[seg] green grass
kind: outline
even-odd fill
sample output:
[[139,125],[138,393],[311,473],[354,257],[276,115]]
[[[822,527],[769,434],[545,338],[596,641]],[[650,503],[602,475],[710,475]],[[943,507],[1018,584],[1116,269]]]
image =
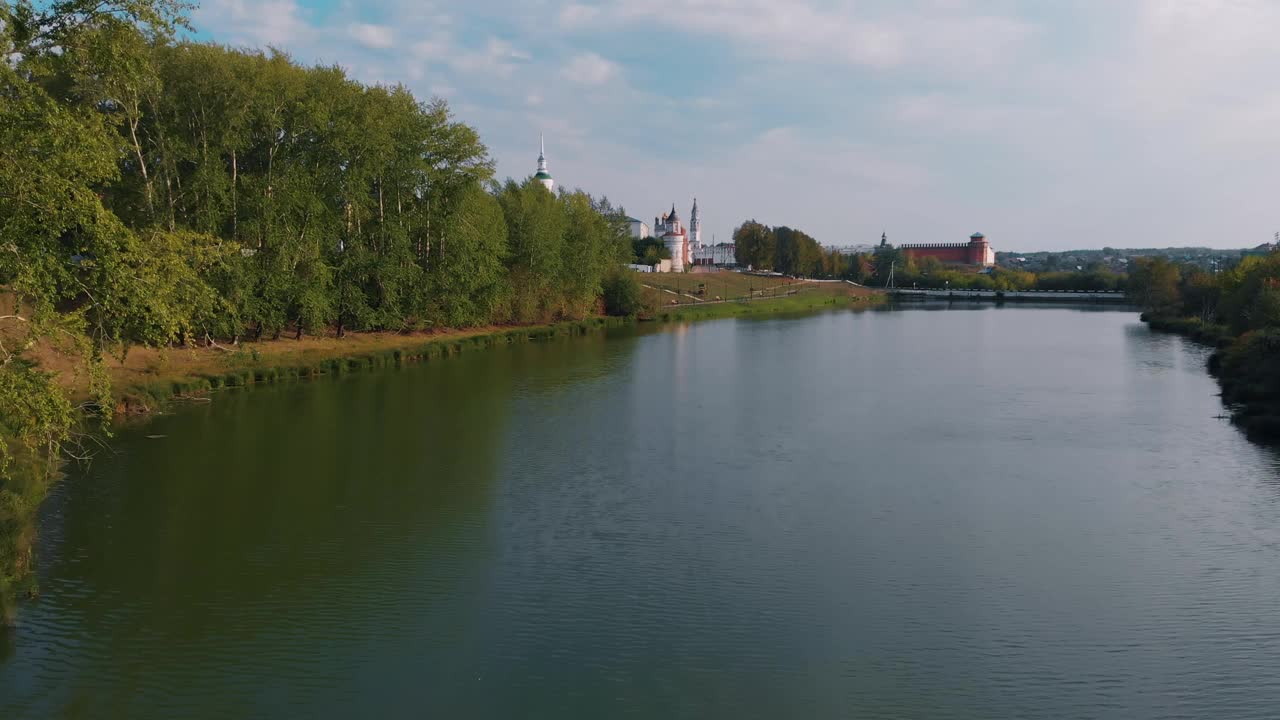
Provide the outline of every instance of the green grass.
[[1224,348],[1230,345],[1235,340],[1235,336],[1226,325],[1206,323],[1197,318],[1184,318],[1157,316],[1153,316],[1148,313],[1144,313],[1141,318],[1153,330],[1184,335],[1198,343],[1212,347]]
[[828,308],[868,308],[883,302],[883,296],[852,296],[835,292],[809,291],[787,296],[748,301],[720,302],[701,304],[684,304],[677,306],[664,307],[653,319],[672,321],[693,320],[743,316],[802,312]]
[[824,284],[778,277],[750,275],[743,273],[722,271],[707,273],[644,273],[637,276],[641,284],[659,290],[664,306],[676,300],[677,304],[696,304],[707,301],[713,301],[718,297],[725,300],[752,298],[775,297],[793,291],[806,291]]

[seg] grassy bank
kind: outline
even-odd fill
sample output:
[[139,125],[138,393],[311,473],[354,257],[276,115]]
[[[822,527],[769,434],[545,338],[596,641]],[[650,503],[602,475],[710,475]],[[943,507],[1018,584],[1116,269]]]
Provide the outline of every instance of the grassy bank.
[[[756,299],[692,302],[657,306],[635,318],[594,317],[579,321],[536,326],[486,327],[430,333],[350,333],[342,339],[331,335],[244,343],[235,347],[175,349],[133,349],[123,360],[112,360],[108,368],[119,402],[116,414],[124,416],[150,413],[176,397],[187,397],[225,388],[286,381],[386,367],[456,355],[468,350],[581,334],[640,321],[687,321],[753,315],[796,312],[842,307],[869,307],[884,301],[884,294],[842,283],[791,283],[789,290],[783,290],[784,283],[776,282],[769,289],[778,294]],[[73,392],[83,392],[86,387],[74,384]],[[67,376],[74,383],[82,383],[74,374]]]
[[222,389],[276,383],[390,367],[452,356],[472,350],[588,333],[633,322],[627,318],[594,317],[580,321],[533,326],[478,328],[437,333],[352,333],[342,338],[329,336],[248,343],[229,349],[202,348],[166,351],[147,350],[110,368],[118,399],[117,416],[148,414],[175,398],[195,396]]
[[1217,378],[1222,388],[1224,400],[1232,410],[1233,422],[1243,428],[1251,439],[1272,443],[1280,442],[1280,329],[1271,328],[1246,333],[1214,353],[1210,360],[1210,369]]
[[1240,427],[1251,440],[1269,443],[1280,442],[1280,330],[1272,329],[1248,332],[1236,337],[1226,325],[1202,322],[1199,318],[1180,318],[1143,314],[1142,319],[1154,330],[1179,334],[1216,349],[1209,359],[1208,368],[1219,382],[1224,402],[1230,410],[1233,423]]
[[1174,333],[1186,336],[1198,343],[1211,347],[1224,348],[1234,343],[1235,337],[1227,326],[1219,324],[1205,322],[1198,318],[1181,318],[1154,316],[1149,313],[1145,313],[1140,317],[1153,330]]
[[326,336],[245,343],[232,348],[146,349],[131,351],[123,361],[112,361],[109,370],[118,399],[117,415],[126,416],[151,413],[175,397],[189,397],[223,389],[265,384],[388,367],[452,356],[469,350],[582,334],[641,321],[689,321],[740,316],[797,312],[840,307],[872,307],[883,300],[884,295],[835,284],[765,299],[698,303],[662,306],[637,318],[594,317],[579,321],[535,326],[475,328],[434,333],[352,333],[343,338]]

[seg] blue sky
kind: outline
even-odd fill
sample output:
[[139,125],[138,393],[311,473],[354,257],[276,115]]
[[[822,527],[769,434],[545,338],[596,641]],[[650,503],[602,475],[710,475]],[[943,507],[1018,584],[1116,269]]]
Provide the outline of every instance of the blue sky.
[[704,214],[704,235],[725,239],[745,218],[801,228],[828,245],[871,243],[885,230],[894,242],[960,242],[979,229],[1001,250],[1200,245],[1237,248],[1268,242],[1280,227],[1280,44],[1280,2],[1265,0],[524,0],[348,2],[344,0],[205,0],[192,18],[200,37],[232,45],[279,47],[303,62],[338,63],[365,82],[402,83],[422,97],[445,97],[460,119],[479,128],[503,176],[524,177],[534,170],[539,132],[545,132],[551,171],[561,183],[607,196],[647,220],[674,202],[684,214],[695,195]]

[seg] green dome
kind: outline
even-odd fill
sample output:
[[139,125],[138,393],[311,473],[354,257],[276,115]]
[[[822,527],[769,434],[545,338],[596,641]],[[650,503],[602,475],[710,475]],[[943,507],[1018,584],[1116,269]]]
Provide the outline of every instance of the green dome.
[[553,179],[551,175],[547,172],[543,171],[540,171],[535,174],[534,178],[540,180]]

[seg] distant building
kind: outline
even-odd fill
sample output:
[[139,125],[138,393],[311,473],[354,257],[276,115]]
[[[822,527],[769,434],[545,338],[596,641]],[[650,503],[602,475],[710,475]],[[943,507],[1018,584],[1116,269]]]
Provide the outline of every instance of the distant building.
[[671,211],[663,216],[655,218],[654,234],[661,239],[669,253],[673,272],[682,272],[691,262],[688,234],[679,217],[673,204]]
[[702,245],[693,249],[693,265],[698,266],[733,266],[737,264],[736,257],[736,246],[731,243],[721,243],[713,245]]
[[653,235],[661,239],[671,257],[672,272],[681,272],[694,264],[693,250],[701,247],[701,220],[696,198],[693,203],[690,226],[686,229],[678,216],[674,203],[670,212],[656,217],[653,228]]
[[1268,255],[1275,252],[1280,252],[1280,243],[1265,243],[1250,250],[1247,250],[1242,253],[1244,256],[1257,255]]
[[540,134],[540,153],[538,157],[537,169],[534,178],[544,186],[549,191],[554,193],[554,187],[555,183],[554,179],[548,170],[545,155],[545,143],[543,138]]
[[875,250],[877,246],[866,244],[854,244],[856,245],[838,246],[829,246],[828,249],[838,254],[847,256],[865,254],[872,254]]
[[638,219],[632,218],[628,218],[630,233],[632,238],[642,240],[650,237],[651,231],[649,225]]
[[[904,244],[899,247],[907,256],[918,260],[927,257],[933,257],[944,263],[970,265],[982,267],[990,267],[995,265],[995,253],[983,233],[974,233],[968,243],[942,243]],[[885,238],[881,237],[884,245]]]

